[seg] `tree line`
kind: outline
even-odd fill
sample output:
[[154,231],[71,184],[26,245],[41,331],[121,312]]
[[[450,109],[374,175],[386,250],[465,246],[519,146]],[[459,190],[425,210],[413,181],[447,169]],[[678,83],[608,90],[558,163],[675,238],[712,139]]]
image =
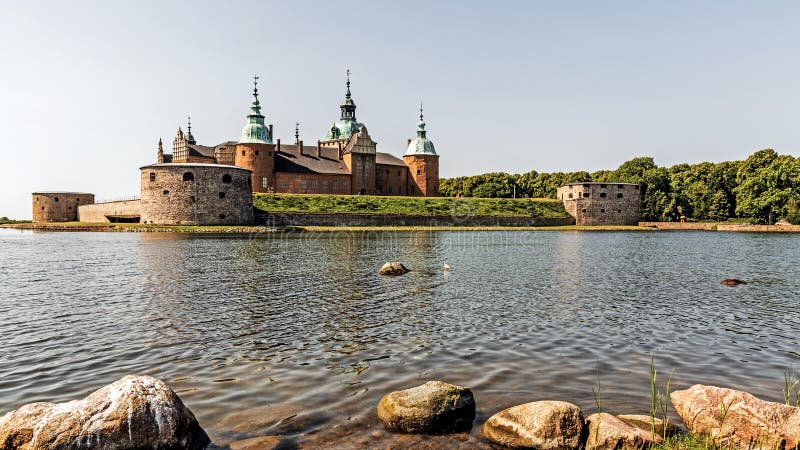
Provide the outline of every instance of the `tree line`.
[[680,164],[670,167],[658,167],[652,157],[638,157],[624,163],[615,170],[605,170],[593,172],[543,173],[532,171],[523,174],[493,173],[444,179],[440,179],[440,195],[453,197],[542,198],[555,198],[557,188],[565,184],[576,182],[627,182],[640,184],[642,192],[640,218],[645,221],[676,221],[683,213],[689,220],[706,221],[723,221],[735,219],[757,223],[767,223],[771,220],[785,219],[794,224],[800,224],[800,159],[789,155],[780,155],[771,148],[755,152],[743,161],[729,161],[718,163]]

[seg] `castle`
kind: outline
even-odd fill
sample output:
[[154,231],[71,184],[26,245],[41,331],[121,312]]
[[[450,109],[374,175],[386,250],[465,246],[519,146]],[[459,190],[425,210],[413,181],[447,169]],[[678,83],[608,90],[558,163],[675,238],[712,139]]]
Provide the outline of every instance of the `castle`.
[[33,222],[77,221],[86,222],[137,222],[153,224],[212,225],[247,225],[253,223],[252,192],[271,193],[436,196],[439,190],[438,157],[434,145],[427,137],[421,107],[416,138],[408,140],[406,152],[402,159],[387,153],[377,152],[377,144],[370,136],[365,125],[355,119],[356,106],[350,91],[350,74],[348,69],[345,98],[341,106],[341,116],[316,146],[305,146],[295,129],[295,144],[283,145],[278,138],[273,143],[273,125],[266,125],[258,95],[258,77],[254,77],[253,102],[239,141],[227,141],[212,147],[197,144],[189,122],[186,134],[179,128],[173,143],[173,154],[164,154],[162,139],[158,142],[157,163],[140,167],[140,197],[136,199],[95,203],[93,194],[69,192],[33,192]]
[[406,153],[401,159],[390,154],[377,151],[377,143],[373,140],[364,124],[356,120],[356,105],[352,98],[350,87],[350,73],[348,69],[345,98],[340,107],[341,113],[324,138],[317,141],[315,145],[306,145],[299,137],[299,130],[295,128],[295,142],[291,144],[281,143],[280,139],[273,139],[273,126],[265,124],[257,87],[258,77],[254,77],[253,100],[239,142],[229,141],[213,146],[198,145],[192,133],[190,121],[185,134],[180,127],[173,141],[173,154],[165,154],[162,141],[158,143],[157,158],[158,164],[175,163],[202,163],[231,165],[251,170],[253,192],[270,193],[386,195],[407,196],[437,196],[439,188],[439,157],[433,144],[427,137],[421,107],[416,138],[408,140]]

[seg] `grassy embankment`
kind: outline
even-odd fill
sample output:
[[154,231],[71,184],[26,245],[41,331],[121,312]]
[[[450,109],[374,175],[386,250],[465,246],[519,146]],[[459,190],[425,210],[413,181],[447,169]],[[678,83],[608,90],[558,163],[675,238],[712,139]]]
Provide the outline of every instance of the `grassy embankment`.
[[65,222],[33,223],[27,222],[25,223],[11,224],[2,227],[46,231],[97,231],[120,232],[166,232],[189,233],[255,233],[276,231],[272,228],[259,226],[231,226],[227,225],[217,226],[162,225],[134,223],[101,223],[79,222]]
[[474,216],[516,216],[557,218],[568,216],[560,201],[553,199],[512,199],[478,198],[414,197],[331,195],[258,194],[254,194],[254,208],[263,211],[277,213],[371,214],[431,216],[469,215]]
[[28,220],[17,220],[9,219],[8,217],[4,216],[0,218],[0,225],[7,224],[18,224],[29,223],[32,221]]

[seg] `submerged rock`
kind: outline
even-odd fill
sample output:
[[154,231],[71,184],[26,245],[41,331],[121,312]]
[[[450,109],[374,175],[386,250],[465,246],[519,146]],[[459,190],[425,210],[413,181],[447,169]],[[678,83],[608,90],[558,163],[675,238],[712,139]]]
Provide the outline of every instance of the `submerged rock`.
[[230,450],[270,450],[278,448],[278,446],[282,439],[282,436],[265,436],[261,437],[256,437],[233,442],[229,443]]
[[488,439],[496,443],[511,447],[534,448],[544,450],[566,450],[577,449],[581,443],[582,436],[584,431],[584,417],[579,407],[571,403],[559,401],[537,401],[508,408],[490,417],[482,428],[482,434]]
[[800,445],[800,408],[778,403],[761,400],[748,393],[735,390],[697,384],[686,390],[674,391],[670,397],[676,411],[690,432],[706,434],[712,437],[717,444],[742,448],[794,448]]
[[430,381],[420,386],[387,394],[380,401],[377,408],[377,413],[385,428],[391,431],[398,431],[412,433],[446,433],[462,431],[470,429],[475,416],[475,402],[471,391],[467,388],[438,381]]
[[[657,418],[653,418],[648,415],[635,415],[617,415],[616,417],[629,425],[634,426],[649,432],[654,430],[656,435],[664,436],[664,420]],[[680,433],[681,429],[675,424],[669,421],[667,424],[666,436],[669,437]]]
[[721,282],[722,285],[733,286],[739,285],[742,284],[748,284],[745,281],[733,278],[729,278],[722,281]]
[[586,417],[587,437],[585,450],[637,450],[650,447],[653,443],[663,442],[662,436],[646,430],[638,426],[629,424],[617,417],[607,413],[596,413]]
[[410,271],[402,263],[398,262],[387,262],[380,268],[379,273],[381,275],[388,275],[393,276],[402,275]]
[[209,438],[190,411],[184,405],[176,393],[160,380],[147,376],[126,376],[120,380],[96,391],[84,399],[60,404],[46,403],[31,403],[0,418],[0,450],[63,450],[84,447],[96,449],[109,449],[120,450],[131,449],[144,450],[148,449],[169,450],[185,449],[194,450],[204,449],[209,443]]

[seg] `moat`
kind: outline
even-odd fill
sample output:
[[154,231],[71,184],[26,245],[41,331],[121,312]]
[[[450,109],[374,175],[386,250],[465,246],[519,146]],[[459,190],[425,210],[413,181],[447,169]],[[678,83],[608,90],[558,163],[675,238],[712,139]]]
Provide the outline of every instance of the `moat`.
[[[703,383],[742,389],[766,399],[780,402],[784,371],[800,367],[800,272],[795,264],[800,253],[800,236],[792,234],[685,232],[350,232],[247,235],[194,235],[163,233],[46,233],[1,229],[0,246],[0,415],[32,401],[68,402],[131,373],[157,376],[176,390],[217,444],[257,435],[283,435],[286,445],[348,447],[416,446],[486,448],[478,426],[497,410],[526,401],[560,398],[593,412],[592,388],[599,365],[604,408],[617,413],[646,413],[649,409],[649,364],[652,356],[663,379],[673,370],[672,389]],[[478,414],[471,434],[419,438],[386,433],[375,415],[376,402],[387,392],[414,386],[434,378],[470,387],[475,392]],[[390,259],[403,262],[414,271],[398,278],[377,276],[377,268]],[[729,288],[718,283],[729,276],[747,280],[748,284]],[[445,261],[453,268],[444,274]]]

